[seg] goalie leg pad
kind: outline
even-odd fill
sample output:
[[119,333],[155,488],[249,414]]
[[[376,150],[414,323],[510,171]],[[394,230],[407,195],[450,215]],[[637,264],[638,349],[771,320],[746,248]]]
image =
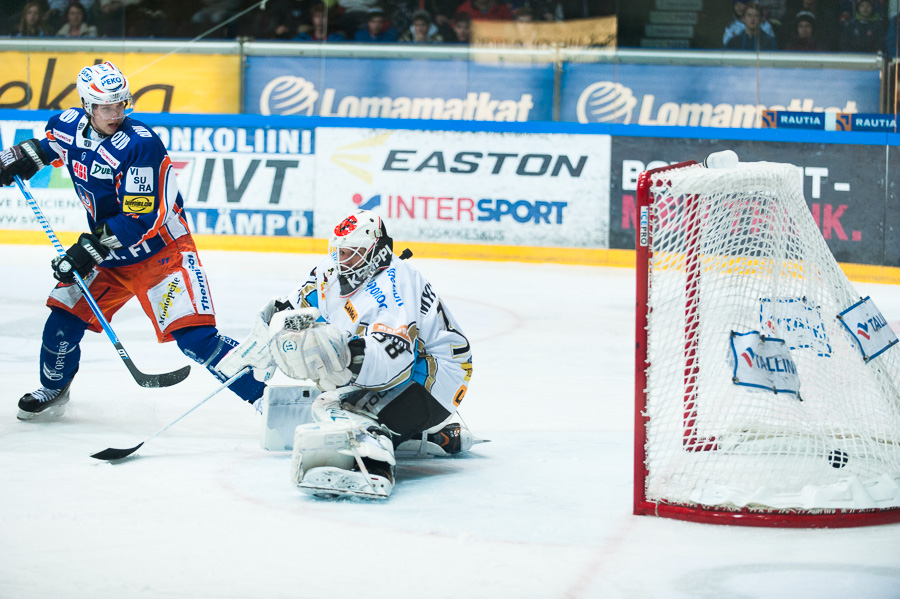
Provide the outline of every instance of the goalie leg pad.
[[[394,453],[392,444],[379,425],[369,418],[334,407],[334,399],[320,402],[321,396],[315,403],[320,404],[319,417],[314,406],[313,415],[317,422],[298,426],[295,431],[291,470],[291,480],[302,490],[315,495],[333,496],[348,495],[362,495],[385,497],[389,495],[393,485]],[[331,408],[321,408],[330,404]]]

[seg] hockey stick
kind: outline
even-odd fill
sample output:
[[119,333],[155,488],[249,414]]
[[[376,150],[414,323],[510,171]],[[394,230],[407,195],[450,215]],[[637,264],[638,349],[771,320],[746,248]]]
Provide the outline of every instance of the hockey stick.
[[133,447],[126,449],[108,448],[89,456],[99,460],[113,461],[122,459],[131,455],[148,442],[157,437],[180,421],[212,398],[220,392],[228,387],[240,377],[250,370],[250,366],[246,366],[226,381],[210,394],[201,401],[175,420],[144,441]]
[[[186,378],[190,371],[190,365],[172,372],[161,374],[146,374],[137,369],[129,355],[117,337],[96,303],[82,277],[77,273],[72,272],[85,299],[121,358],[137,383],[142,387],[151,388],[167,387],[177,384]],[[20,177],[16,174],[15,181],[38,220],[60,257],[65,255],[65,251],[34,198]]]

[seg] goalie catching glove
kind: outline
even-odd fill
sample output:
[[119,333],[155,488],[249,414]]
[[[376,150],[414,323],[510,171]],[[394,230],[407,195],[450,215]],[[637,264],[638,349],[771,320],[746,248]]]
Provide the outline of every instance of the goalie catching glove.
[[37,139],[29,139],[7,149],[0,154],[0,186],[8,186],[14,182],[14,177],[18,175],[27,180],[32,177],[45,166],[49,164],[49,160]]
[[288,376],[295,379],[309,379],[315,381],[321,389],[328,391],[349,384],[354,377],[349,367],[351,360],[351,353],[348,343],[351,334],[342,331],[333,325],[325,322],[317,322],[319,311],[314,307],[276,313],[270,324],[269,348],[279,368]]
[[279,297],[269,301],[258,313],[249,336],[242,342],[228,353],[216,366],[216,370],[227,379],[232,377],[239,371],[246,366],[252,367],[253,376],[260,382],[264,382],[271,378],[275,371],[277,366],[269,350],[269,324],[274,314],[288,306]]
[[54,258],[51,263],[55,279],[63,283],[71,283],[75,281],[74,272],[83,278],[87,276],[95,265],[99,264],[109,255],[109,249],[104,246],[97,237],[89,233],[83,233],[75,244],[66,251],[65,255]]

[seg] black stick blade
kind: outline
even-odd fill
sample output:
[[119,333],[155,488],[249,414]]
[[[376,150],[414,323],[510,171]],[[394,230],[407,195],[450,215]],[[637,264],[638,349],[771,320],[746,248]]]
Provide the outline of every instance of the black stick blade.
[[91,457],[99,460],[112,461],[119,460],[129,456],[138,450],[144,443],[142,442],[136,446],[128,449],[124,449],[108,448],[90,456]]
[[150,388],[159,388],[172,386],[182,381],[189,375],[191,368],[189,365],[172,372],[160,374],[146,374],[139,371],[134,366],[132,362],[129,360],[125,362],[136,381],[141,387]]

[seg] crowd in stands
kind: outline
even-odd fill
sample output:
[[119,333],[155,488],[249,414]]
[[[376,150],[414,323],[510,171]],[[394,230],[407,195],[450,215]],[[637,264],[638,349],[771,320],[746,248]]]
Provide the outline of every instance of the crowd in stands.
[[218,39],[244,37],[260,40],[425,43],[469,43],[471,21],[562,21],[615,14],[615,0],[267,0],[261,4],[256,0],[5,0],[14,5],[0,24],[0,35],[25,37],[190,38],[201,36]]
[[[323,0],[239,0],[7,0],[6,23],[0,21],[0,35],[29,37],[190,38],[202,35],[211,38],[243,37],[260,40],[426,43],[470,43],[471,21],[552,22],[616,14],[617,0]],[[722,48],[749,51],[785,50],[872,53],[880,51],[896,56],[899,45],[897,15],[888,15],[890,0],[737,0],[715,3],[732,12],[731,21],[722,34]]]
[[733,22],[724,30],[723,47],[727,49],[761,51],[781,50],[792,51],[815,51],[861,53],[885,52],[897,55],[897,14],[889,15],[889,0],[761,0],[757,2],[733,0]]

